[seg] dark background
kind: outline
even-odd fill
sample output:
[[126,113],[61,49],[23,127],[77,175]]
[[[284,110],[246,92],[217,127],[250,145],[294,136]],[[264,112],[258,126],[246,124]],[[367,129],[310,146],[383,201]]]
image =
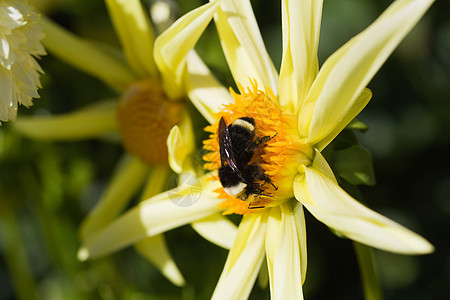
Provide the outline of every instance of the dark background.
[[[4,124],[0,131],[0,299],[159,299],[209,299],[225,261],[227,252],[202,239],[188,226],[167,233],[166,237],[174,257],[188,284],[182,288],[175,287],[132,249],[126,249],[108,257],[82,263],[77,261],[77,227],[110,178],[115,164],[123,151],[118,144],[97,140],[52,143],[31,141],[20,137],[10,130],[10,124]],[[389,59],[369,85],[375,96],[359,117],[369,126],[368,132],[359,135],[361,144],[372,152],[377,182],[374,187],[362,187],[365,202],[377,211],[397,221],[427,238],[437,248],[433,254],[422,256],[403,256],[375,250],[385,299],[446,299],[450,294],[450,177],[449,173],[450,119],[450,1],[442,0],[436,2]],[[351,242],[335,236],[322,224],[307,213],[308,251],[308,273],[304,288],[305,299],[363,299],[361,281]],[[63,113],[117,94],[98,80],[82,73],[48,55],[39,61],[46,72],[42,77],[43,88],[32,109],[20,108],[19,114],[50,113]],[[319,56],[320,64],[350,38],[368,26],[392,1],[324,0]],[[78,35],[119,46],[102,1],[44,1],[32,1],[41,11]],[[252,1],[267,48],[278,69],[281,61],[281,27],[279,1]],[[209,27],[197,50],[225,85],[233,85],[213,27]],[[184,0],[178,4],[180,14],[201,5],[204,1]],[[251,299],[269,299],[269,291],[256,285],[251,295]]]

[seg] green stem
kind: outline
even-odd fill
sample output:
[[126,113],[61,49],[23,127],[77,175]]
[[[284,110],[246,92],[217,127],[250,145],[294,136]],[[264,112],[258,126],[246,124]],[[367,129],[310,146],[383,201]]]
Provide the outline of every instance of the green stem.
[[357,258],[362,279],[362,283],[365,297],[366,300],[380,300],[384,298],[377,270],[376,263],[372,248],[368,246],[355,242],[353,242],[354,247]]
[[171,174],[168,166],[164,165],[156,165],[151,168],[149,176],[145,187],[140,200],[143,201],[156,195],[166,190],[167,190],[167,186],[169,175]]
[[19,226],[14,209],[7,204],[0,209],[0,234],[1,244],[3,245],[5,261],[9,270],[16,297],[21,300],[37,299],[36,287],[25,251],[26,248],[21,237],[20,227]]
[[118,91],[124,91],[133,81],[137,80],[137,77],[124,60],[121,54],[117,54],[117,51],[99,43],[94,43],[78,37],[44,16],[41,16],[40,25],[46,35],[42,42],[47,50],[64,62],[103,81]]

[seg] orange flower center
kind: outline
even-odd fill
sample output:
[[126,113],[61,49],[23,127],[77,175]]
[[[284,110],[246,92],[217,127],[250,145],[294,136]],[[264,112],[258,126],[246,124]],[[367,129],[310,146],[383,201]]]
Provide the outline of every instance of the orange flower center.
[[165,94],[160,83],[154,80],[148,79],[132,84],[122,96],[117,107],[117,115],[121,137],[125,148],[128,152],[135,155],[147,164],[168,164],[168,155],[166,141],[171,128],[179,122],[183,106],[182,102],[169,100]]
[[[255,138],[269,136],[273,138],[257,147],[249,164],[258,164],[262,167],[264,174],[273,184],[260,180],[255,180],[260,187],[261,192],[243,200],[229,195],[222,187],[217,190],[218,197],[226,199],[220,206],[225,209],[224,214],[246,214],[256,212],[267,207],[276,206],[293,197],[293,182],[300,165],[310,165],[313,155],[313,149],[310,145],[301,143],[297,128],[298,121],[297,116],[285,110],[277,103],[272,91],[267,87],[265,92],[258,89],[255,82],[252,87],[242,94],[237,94],[231,91],[236,103],[229,104],[215,117],[218,121],[222,116],[228,125],[241,117],[249,117],[254,119],[255,124],[254,128]],[[220,147],[218,136],[218,122],[205,128],[206,131],[211,133],[210,138],[204,141],[204,149],[209,152],[202,157],[206,161],[204,169],[212,171],[221,168]]]

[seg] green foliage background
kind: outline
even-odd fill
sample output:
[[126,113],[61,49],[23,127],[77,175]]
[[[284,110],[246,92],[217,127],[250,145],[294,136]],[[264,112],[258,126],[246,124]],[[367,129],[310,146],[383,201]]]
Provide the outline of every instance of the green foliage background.
[[[132,249],[126,249],[108,257],[82,263],[77,261],[77,227],[98,198],[106,184],[123,149],[117,143],[97,140],[52,143],[31,141],[12,132],[10,124],[5,123],[0,129],[0,299],[209,299],[228,253],[202,239],[188,226],[169,232],[166,236],[173,255],[188,283],[184,288],[175,287]],[[450,1],[440,0],[435,3],[423,19],[394,53],[370,84],[375,97],[359,117],[370,127],[366,133],[358,135],[362,145],[372,152],[377,182],[375,186],[361,188],[365,204],[421,234],[436,246],[435,253],[425,256],[403,256],[376,251],[384,292],[386,299],[441,299],[450,293],[450,159]],[[359,299],[363,297],[358,269],[351,242],[336,236],[307,213],[308,247],[308,272],[304,289],[305,299]],[[48,55],[40,61],[46,73],[42,78],[43,88],[32,109],[20,108],[19,114],[41,114],[69,112],[99,99],[115,96],[115,92],[97,80],[78,71]],[[342,44],[369,25],[391,2],[386,0],[325,0],[323,14],[319,56],[321,63]],[[102,0],[31,1],[44,13],[77,35],[119,45]],[[281,29],[279,1],[252,1],[269,52],[278,67],[281,60]],[[210,27],[197,49],[225,85],[233,86],[214,28]],[[179,14],[203,4],[199,0],[178,1]],[[269,299],[269,291],[255,286],[251,299]]]

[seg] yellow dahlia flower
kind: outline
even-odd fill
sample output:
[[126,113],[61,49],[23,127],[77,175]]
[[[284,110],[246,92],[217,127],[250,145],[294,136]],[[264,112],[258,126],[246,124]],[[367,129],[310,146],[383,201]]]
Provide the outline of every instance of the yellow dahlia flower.
[[[67,141],[94,138],[103,138],[120,133],[120,140],[126,152],[118,163],[112,178],[101,198],[80,226],[80,237],[82,244],[99,230],[106,226],[122,212],[132,198],[143,189],[139,199],[146,199],[166,189],[171,175],[169,164],[173,165],[173,158],[169,161],[166,141],[169,133],[177,123],[177,132],[183,132],[183,139],[191,135],[191,121],[185,106],[186,94],[178,83],[173,82],[177,92],[163,87],[153,58],[154,34],[150,20],[139,0],[105,0],[113,24],[122,46],[121,50],[77,37],[45,17],[40,23],[47,35],[43,41],[49,51],[65,62],[101,80],[119,92],[117,99],[108,99],[97,102],[71,113],[54,116],[36,116],[19,118],[14,128],[26,136],[37,139]],[[141,240],[135,244],[136,250],[155,265],[174,285],[183,285],[185,281],[169,253],[165,240],[161,234]],[[195,230],[207,238],[229,249],[233,243],[224,240],[219,236],[208,236],[209,232],[203,229],[210,223],[199,220],[193,226]],[[218,213],[214,220],[221,220],[224,225],[217,229],[224,231],[226,236],[235,236],[237,230],[235,225]],[[172,167],[180,176],[179,181],[184,181],[195,171],[192,163]],[[193,149],[193,140],[188,138],[189,145],[183,148],[187,156]],[[97,257],[80,251],[79,259],[84,260]]]
[[[331,55],[319,70],[317,57],[322,5],[322,1],[282,0],[283,57],[279,75],[266,52],[249,0],[215,0],[183,16],[155,41],[155,60],[163,76],[163,85],[176,94],[183,83],[192,102],[211,124],[206,130],[211,133],[210,139],[204,141],[204,148],[210,152],[204,155],[206,175],[197,178],[202,191],[196,202],[187,207],[176,206],[176,199],[194,194],[190,185],[184,185],[146,200],[104,228],[88,238],[80,251],[90,255],[99,255],[111,252],[146,238],[219,212],[239,214],[243,215],[237,235],[213,295],[213,299],[246,299],[265,259],[267,264],[272,299],[301,299],[306,272],[306,234],[303,207],[315,217],[341,235],[358,242],[387,251],[406,254],[423,254],[433,252],[433,246],[422,237],[359,203],[339,187],[332,171],[321,152],[369,102],[372,94],[365,87],[390,54],[426,11],[433,1],[429,0],[397,0],[370,26]],[[253,197],[249,202],[230,196],[219,183],[217,171],[221,164],[217,131],[219,121],[222,117],[228,124],[242,117],[253,117],[255,135],[273,137],[265,145],[256,149],[252,162],[258,163],[273,185],[262,183],[260,196]],[[226,93],[192,50],[203,31],[214,17],[227,62],[240,91]],[[175,128],[169,136],[168,145],[170,158],[182,165],[186,145],[181,134]],[[210,219],[210,224],[219,224],[219,220]]]
[[39,77],[43,71],[35,59],[46,54],[44,49],[40,41],[44,36],[38,23],[39,15],[35,13],[26,1],[7,1],[1,0],[0,3],[0,109],[0,121],[15,120],[19,103],[27,107],[34,105],[31,98],[39,98],[37,89],[41,87]]

